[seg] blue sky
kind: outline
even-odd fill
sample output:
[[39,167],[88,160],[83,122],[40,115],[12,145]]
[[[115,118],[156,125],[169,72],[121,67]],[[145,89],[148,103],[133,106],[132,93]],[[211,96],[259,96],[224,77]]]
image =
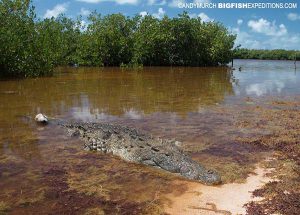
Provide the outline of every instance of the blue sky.
[[[147,13],[159,18],[165,15],[173,17],[186,10],[191,16],[195,17],[200,16],[204,22],[213,20],[221,22],[233,32],[238,35],[236,43],[241,45],[246,48],[269,49],[281,48],[286,49],[296,49],[300,50],[300,0],[288,0],[284,1],[276,0],[189,0],[50,0],[32,0],[39,18],[51,17],[52,16],[56,17],[59,13],[63,13],[70,17],[75,18],[81,14],[85,21],[90,12],[95,10],[101,14],[122,13],[127,16],[132,16],[136,14],[143,14]],[[193,3],[191,2],[206,3],[230,3],[234,2],[245,3],[277,3],[281,2],[288,3],[297,3],[297,8],[269,9],[242,9],[198,8],[179,8],[178,3]]]

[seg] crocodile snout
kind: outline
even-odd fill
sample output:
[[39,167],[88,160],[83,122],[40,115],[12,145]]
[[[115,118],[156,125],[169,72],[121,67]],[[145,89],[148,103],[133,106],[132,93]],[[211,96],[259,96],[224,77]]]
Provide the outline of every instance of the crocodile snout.
[[212,170],[207,170],[204,174],[200,174],[198,177],[198,180],[205,184],[210,185],[217,185],[222,183],[222,181],[220,175],[216,172]]

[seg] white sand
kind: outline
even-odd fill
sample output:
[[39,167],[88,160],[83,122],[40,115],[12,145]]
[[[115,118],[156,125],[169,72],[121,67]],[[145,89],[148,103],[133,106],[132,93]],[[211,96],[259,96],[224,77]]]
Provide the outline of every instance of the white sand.
[[246,210],[243,205],[251,201],[256,200],[260,200],[257,198],[253,199],[251,192],[260,187],[269,181],[271,181],[271,178],[266,177],[267,170],[257,167],[254,174],[248,177],[245,183],[241,184],[235,183],[222,185],[217,187],[215,186],[208,186],[193,182],[188,182],[189,190],[182,195],[177,195],[173,193],[167,196],[171,201],[172,203],[165,206],[165,212],[174,215],[182,215],[186,214],[191,215],[199,215],[206,214],[204,215],[217,214],[245,214]]

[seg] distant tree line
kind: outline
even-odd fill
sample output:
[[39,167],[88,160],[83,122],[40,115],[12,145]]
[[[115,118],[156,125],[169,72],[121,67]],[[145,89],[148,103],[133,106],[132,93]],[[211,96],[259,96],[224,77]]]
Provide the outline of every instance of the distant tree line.
[[30,0],[0,0],[0,76],[13,76],[22,77],[47,75],[52,73],[54,67],[61,65],[76,64],[84,66],[134,66],[138,65],[151,66],[214,66],[227,63],[232,59],[235,35],[231,34],[223,25],[217,22],[204,22],[199,18],[192,18],[185,12],[174,19],[166,16],[161,19],[157,19],[150,15],[144,16],[137,15],[133,17],[127,17],[121,14],[115,14],[104,16],[94,12],[88,17],[88,25],[83,27],[81,18],[73,20],[62,15],[56,18],[38,20]]
[[240,49],[235,49],[234,54],[234,58],[239,59],[252,59],[271,60],[300,60],[300,51],[292,50],[274,49],[276,50],[249,49],[242,48]]

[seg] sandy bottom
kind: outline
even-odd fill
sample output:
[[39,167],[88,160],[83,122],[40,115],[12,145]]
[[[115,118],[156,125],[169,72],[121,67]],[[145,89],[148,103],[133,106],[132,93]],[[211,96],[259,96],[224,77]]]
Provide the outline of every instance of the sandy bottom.
[[[261,187],[266,183],[273,180],[264,175],[270,171],[257,166],[253,174],[248,177],[245,183],[239,184],[237,183],[227,184],[219,186],[206,186],[198,183],[192,182],[188,182],[188,191],[181,195],[174,193],[170,194],[167,196],[171,201],[171,203],[165,206],[165,212],[174,215],[178,214],[182,215],[186,214],[191,215],[199,215],[203,214],[207,215],[224,214],[245,214],[246,211],[243,205],[251,201],[258,201],[260,198],[253,198],[251,193],[256,189]],[[179,186],[183,186],[182,182],[177,182]]]

